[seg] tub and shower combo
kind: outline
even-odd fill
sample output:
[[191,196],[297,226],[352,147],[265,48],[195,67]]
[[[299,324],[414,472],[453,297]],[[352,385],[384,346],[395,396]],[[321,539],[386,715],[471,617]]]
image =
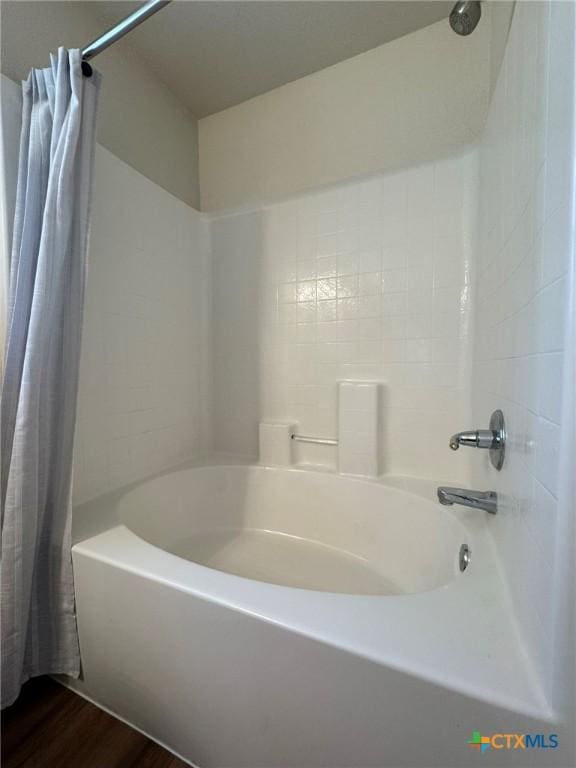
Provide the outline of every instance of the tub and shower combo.
[[[517,635],[512,611],[488,530],[488,514],[464,507],[446,509],[435,502],[435,486],[425,481],[366,479],[298,468],[216,463],[195,463],[83,505],[75,514],[79,540],[73,549],[83,673],[76,690],[123,718],[192,763],[202,766],[461,766],[470,760],[471,722],[486,731],[519,731],[544,729],[547,709]],[[522,753],[520,761],[511,751],[509,764],[538,765],[538,756]]]
[[[301,435],[297,424],[261,423],[259,460],[197,459],[82,504],[75,510],[73,560],[82,670],[80,680],[65,683],[193,764],[207,768],[461,768],[465,766],[562,766],[568,751],[529,749],[479,749],[482,734],[542,734],[542,744],[559,726],[536,661],[517,621],[509,569],[522,559],[498,550],[490,526],[508,523],[492,490],[439,487],[437,482],[382,473],[380,437],[386,432],[380,381],[340,381],[331,372],[330,387],[338,383],[337,414],[329,415],[339,434],[333,440]],[[559,33],[533,62],[525,57],[541,33],[519,12],[513,59],[507,58],[495,113],[507,141],[488,135],[487,184],[497,213],[485,238],[491,247],[509,224],[501,249],[478,261],[480,324],[479,388],[494,392],[482,377],[484,360],[491,362],[509,399],[490,394],[490,407],[506,409],[511,425],[511,476],[526,459],[520,404],[529,399],[528,353],[558,351],[554,334],[557,294],[541,291],[531,305],[528,285],[537,270],[521,270],[519,253],[525,248],[541,192],[535,181],[520,218],[510,223],[498,207],[523,199],[524,169],[516,186],[511,183],[517,151],[532,150],[532,135],[524,129],[524,112],[513,112],[532,86],[513,89],[518,72],[528,78],[545,57],[550,59],[551,88],[567,75],[551,54],[565,40]],[[232,227],[225,215],[213,232],[221,302],[256,305],[273,327],[281,314],[294,332],[299,316],[316,318],[316,270],[290,273],[304,284],[302,307],[295,308],[296,282],[267,285],[271,274],[289,278],[280,257],[293,245],[295,211],[289,207],[285,220],[268,212]],[[427,202],[435,247],[465,250],[478,199],[466,187],[472,160],[463,157],[448,167],[437,165],[399,185],[341,188],[352,213],[350,232],[366,218],[366,234],[384,192],[389,210],[386,226],[411,230],[425,225],[412,215],[415,204],[395,208],[396,197],[415,187],[417,203]],[[455,324],[462,321],[462,297],[470,292],[468,278],[452,293],[450,252],[433,276],[440,303],[439,325],[452,324],[437,350],[454,361]],[[434,435],[433,446],[474,446],[490,454],[489,479],[501,469],[506,435],[502,413],[495,410],[487,430]],[[324,210],[313,196],[301,203],[303,243],[317,249],[321,232],[332,255],[335,197]],[[457,33],[466,35],[479,23],[480,3],[458,3],[449,21]],[[236,323],[267,350],[284,341],[256,330],[253,315],[223,317],[221,325]],[[304,459],[297,442],[325,442],[333,453],[323,469]],[[274,239],[265,277],[236,264],[248,253],[257,261],[267,236]],[[382,290],[379,261],[366,252],[366,290]],[[276,357],[262,364],[256,343],[250,358],[256,381],[269,375]],[[269,415],[262,402],[239,423],[255,438],[256,421]],[[464,194],[462,240],[454,241],[454,205]],[[286,313],[265,314],[272,289],[280,305],[281,288],[286,288]],[[519,324],[533,304],[546,319],[546,328]],[[548,468],[555,462],[553,425],[544,419]],[[243,336],[226,336],[226,354],[243,356]],[[155,349],[173,344],[171,324],[153,339]],[[143,341],[129,326],[119,365],[131,356],[128,342]],[[566,119],[565,93],[545,101]],[[432,386],[441,367],[446,388],[453,385],[452,364],[435,367]],[[566,158],[557,154],[550,174],[537,173],[549,184]],[[218,261],[219,246],[233,245],[231,260]],[[293,382],[298,382],[299,355],[294,333]],[[336,320],[335,300],[326,301],[326,319]],[[390,312],[403,313],[405,296],[400,293]],[[235,405],[254,404],[258,396],[251,391]],[[328,217],[317,230],[312,216],[322,210]],[[525,367],[503,366],[507,353]],[[514,301],[505,302],[509,271]],[[558,126],[552,121],[548,131],[557,145]],[[346,376],[368,379],[368,373],[346,370]],[[556,368],[542,380],[551,391]],[[528,100],[525,111],[531,120],[536,104]],[[401,402],[416,410],[410,391]],[[522,141],[507,139],[515,126]],[[418,242],[427,260],[429,242]],[[154,237],[155,248],[165,247],[164,239]],[[294,408],[277,409],[288,419]],[[98,41],[83,53],[101,50]],[[171,299],[161,296],[161,312]]]
[[[485,19],[469,47],[450,31],[447,22],[408,24],[392,2],[390,47],[378,46],[376,37],[343,62],[300,67],[299,47],[290,53],[295,78],[271,91],[243,82],[260,67],[257,57],[232,80],[242,86],[227,105],[198,112],[181,95],[199,86],[180,82],[158,93],[157,108],[173,110],[169,123],[159,111],[136,153],[124,152],[132,137],[104,134],[123,159],[99,147],[75,454],[77,498],[82,501],[74,510],[72,558],[81,668],[80,678],[61,681],[195,766],[203,768],[564,768],[573,745],[574,3],[456,3],[448,24],[461,37]],[[98,78],[88,62],[171,0],[150,0],[74,56],[84,76]],[[150,34],[143,79],[150,79],[152,96],[175,66],[172,55],[185,48],[167,33]],[[163,153],[180,133],[189,145],[189,168],[197,168],[196,133],[202,154],[202,212],[194,209],[197,182],[166,184],[183,151]],[[233,68],[237,51],[250,47],[247,18],[231,3],[230,17],[222,17]],[[482,735],[532,735],[542,749],[483,749]],[[290,36],[304,27],[295,20],[278,41],[265,20],[263,51],[286,47]],[[72,430],[73,413],[59,414],[62,398],[45,397],[51,420]],[[479,479],[474,489],[448,487],[438,475]],[[105,115],[117,130],[123,119],[113,93]],[[452,473],[451,448],[484,466],[462,464]],[[494,412],[482,429],[449,435]],[[334,38],[340,22],[323,26],[321,39]],[[140,69],[131,55],[122,84]],[[182,58],[178,78],[187,77],[192,59]],[[201,90],[218,91],[213,71]],[[63,329],[79,343],[79,323]],[[134,105],[146,104],[148,91],[136,93]],[[208,455],[212,447],[244,455]],[[545,748],[556,733],[563,749]],[[151,171],[166,156],[168,171]],[[62,601],[70,629],[70,600]]]

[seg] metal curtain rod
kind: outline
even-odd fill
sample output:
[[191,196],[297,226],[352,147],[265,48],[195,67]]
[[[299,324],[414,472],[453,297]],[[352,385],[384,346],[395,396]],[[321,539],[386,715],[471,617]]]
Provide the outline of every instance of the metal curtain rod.
[[82,49],[82,66],[84,74],[89,76],[91,73],[91,67],[87,62],[113,44],[171,2],[171,0],[149,0],[135,11],[116,25],[94,40]]

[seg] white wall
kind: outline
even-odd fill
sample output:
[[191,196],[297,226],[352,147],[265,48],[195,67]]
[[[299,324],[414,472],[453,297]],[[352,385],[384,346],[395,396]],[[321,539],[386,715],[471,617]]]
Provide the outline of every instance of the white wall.
[[[99,142],[117,156],[162,187],[194,207],[199,208],[197,120],[172,93],[143,60],[134,53],[127,40],[121,40],[92,63],[104,75],[98,110],[97,137]],[[31,67],[48,66],[50,52],[56,51],[59,46],[76,47],[84,46],[104,30],[102,23],[93,13],[89,2],[4,0],[0,5],[1,35],[0,70],[14,81],[25,79]]]
[[355,177],[417,165],[457,151],[478,138],[484,124],[490,88],[490,7],[485,5],[481,22],[472,36],[465,38],[455,35],[445,20],[199,121],[202,210],[211,211],[270,202],[310,189]]
[[100,146],[96,154],[95,194],[92,215],[75,456],[74,502],[79,503],[201,453],[209,443],[208,326],[210,307],[210,277],[207,227],[200,214],[141,175]]
[[[257,454],[257,421],[273,419],[299,422],[301,433],[334,437],[337,425],[336,382],[352,378],[384,381],[383,467],[389,473],[456,479],[465,477],[468,456],[448,450],[448,437],[466,423],[470,318],[470,262],[475,219],[476,155],[472,152],[407,171],[335,187],[247,213],[216,217],[212,223],[214,363],[214,444],[217,451]],[[302,454],[306,460],[333,465],[336,457],[333,448]]]
[[[499,515],[490,521],[527,645],[549,687],[554,652],[553,596],[571,586],[554,582],[558,532],[564,528],[557,506],[559,471],[560,430],[562,417],[562,378],[567,288],[566,275],[571,253],[572,203],[571,192],[574,91],[573,29],[574,4],[561,2],[517,3],[501,74],[496,87],[480,152],[480,214],[472,424],[486,427],[491,410],[502,407],[507,420],[508,442],[506,463],[500,475],[489,465],[485,455],[474,458],[473,487],[496,489],[500,499]],[[573,502],[566,514],[574,515]]]

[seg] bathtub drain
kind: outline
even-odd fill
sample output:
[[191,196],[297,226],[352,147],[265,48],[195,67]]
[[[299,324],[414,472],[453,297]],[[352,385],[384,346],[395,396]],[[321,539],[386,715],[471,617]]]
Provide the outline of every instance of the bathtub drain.
[[470,550],[467,544],[462,544],[459,551],[459,567],[462,572],[466,569],[469,564],[471,555]]

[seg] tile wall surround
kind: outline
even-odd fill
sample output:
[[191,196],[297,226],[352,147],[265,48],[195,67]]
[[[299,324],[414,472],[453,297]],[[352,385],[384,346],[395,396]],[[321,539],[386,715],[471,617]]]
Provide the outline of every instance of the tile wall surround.
[[[551,612],[558,519],[558,450],[562,413],[563,333],[571,225],[569,154],[573,127],[567,105],[573,105],[573,3],[558,2],[517,3],[504,59],[480,147],[424,166],[322,189],[254,210],[208,216],[197,214],[99,147],[83,349],[75,462],[75,499],[77,503],[213,448],[218,452],[257,456],[259,421],[295,423],[301,433],[335,438],[338,427],[338,381],[351,380],[382,381],[381,470],[391,475],[411,475],[498,491],[501,502],[499,514],[489,520],[527,651],[550,694],[555,642]],[[459,429],[485,427],[495,407],[505,412],[509,439],[505,468],[497,474],[482,451],[449,451],[448,436]],[[294,445],[297,460],[337,467],[335,449]]]
[[480,212],[472,402],[473,426],[485,426],[494,407],[503,408],[507,422],[508,438],[507,460],[501,473],[494,472],[485,456],[478,456],[473,465],[473,487],[497,490],[501,509],[491,524],[527,646],[545,680],[549,680],[553,649],[551,610],[554,585],[555,540],[558,527],[557,501],[562,390],[563,343],[571,233],[571,162],[572,123],[570,107],[573,103],[573,4],[560,2],[517,3],[501,72],[496,86],[480,151]]
[[[456,455],[448,449],[449,434],[467,426],[471,291],[471,264],[476,211],[477,155],[472,149],[461,155],[389,175],[378,176],[314,192],[257,210],[212,217],[214,408],[214,446],[218,451],[257,455],[258,421],[297,422],[302,433],[334,438],[337,430],[337,383],[343,379],[383,381],[382,467],[385,472],[458,480],[466,476],[468,461],[464,451]],[[334,448],[297,446],[297,459],[336,467],[337,458]]]
[[208,381],[209,363],[210,273],[208,225],[202,216],[98,145],[96,154],[94,191],[75,450],[74,500],[77,504],[201,453],[209,443],[210,418]]
[[[557,502],[565,326],[573,212],[571,199],[574,84],[574,4],[561,2],[521,2],[516,5],[505,54],[480,146],[465,155],[389,176],[376,177],[309,194],[248,213],[215,217],[212,222],[214,306],[215,447],[255,455],[259,418],[298,422],[300,431],[330,437],[336,435],[336,383],[347,378],[383,381],[382,466],[385,473],[451,479],[474,488],[497,490],[500,500],[500,513],[489,521],[517,615],[520,635],[550,701],[554,702],[553,663],[560,639],[553,634],[553,595],[571,587],[555,580],[557,541],[563,526]],[[449,452],[446,436],[459,429],[485,427],[494,408],[503,408],[507,420],[508,446],[505,467],[497,474],[482,451]],[[335,450],[307,448],[300,459],[336,467]]]

